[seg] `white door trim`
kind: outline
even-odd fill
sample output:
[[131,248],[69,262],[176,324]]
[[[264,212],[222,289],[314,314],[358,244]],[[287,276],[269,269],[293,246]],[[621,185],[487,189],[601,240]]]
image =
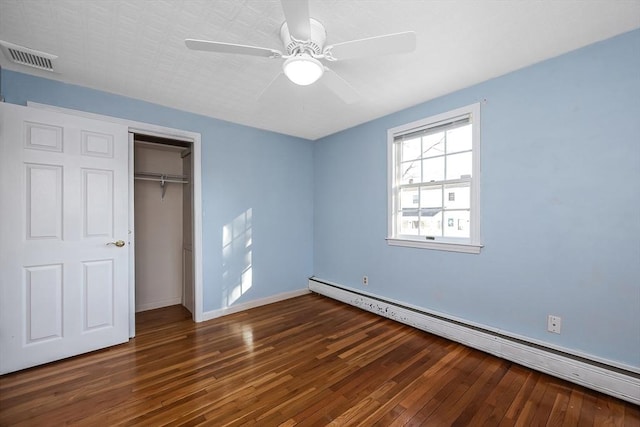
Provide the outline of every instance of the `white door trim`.
[[129,228],[127,238],[129,245],[130,254],[129,259],[129,277],[128,281],[129,289],[129,338],[135,337],[136,330],[135,327],[135,241],[132,227],[135,223],[135,207],[134,186],[135,182],[134,175],[134,134],[129,131],[128,136],[128,180],[129,200],[128,198],[129,208],[128,216]]
[[[194,132],[125,119],[49,105],[28,101],[26,106],[54,111],[115,123],[123,124],[129,127],[129,132],[192,142],[193,168],[192,172],[193,184],[193,245],[194,267],[194,300],[195,310],[193,314],[195,323],[203,321],[203,276],[202,253],[202,202],[201,157],[201,134]],[[130,278],[130,292],[135,292],[134,278]],[[129,166],[130,179],[133,179],[133,162],[130,161]],[[130,204],[130,218],[133,218],[133,204]],[[130,312],[135,313],[135,304],[130,305]],[[130,326],[130,331],[134,331],[135,324]],[[130,222],[130,229],[133,230],[133,224]],[[135,256],[134,251],[131,251],[131,257]],[[131,318],[135,319],[135,314]]]

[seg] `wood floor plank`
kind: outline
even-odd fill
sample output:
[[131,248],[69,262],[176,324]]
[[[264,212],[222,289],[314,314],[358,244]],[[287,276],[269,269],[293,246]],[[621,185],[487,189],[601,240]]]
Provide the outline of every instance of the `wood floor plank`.
[[529,397],[531,396],[535,385],[541,374],[532,371],[527,373],[523,383],[522,384],[513,400],[512,400],[499,425],[502,426],[511,426],[515,425],[526,406],[527,402],[531,400]]
[[548,376],[315,294],[311,294],[197,324],[193,323],[188,312],[179,305],[136,314],[137,336],[125,344],[0,377],[0,426],[145,426],[243,425],[269,426],[382,425],[511,426],[515,425],[584,426],[640,426],[640,409],[636,406]]
[[582,408],[584,394],[581,388],[573,388],[570,393],[568,405],[564,420],[563,421],[562,427],[575,427],[579,426],[580,415]]
[[537,375],[537,380],[532,389],[530,397],[526,401],[522,410],[518,414],[515,425],[517,427],[523,427],[533,425],[545,425],[547,421],[548,417],[541,416],[542,419],[536,419],[538,412],[538,408],[542,401],[544,395],[545,395],[548,384],[543,375]]
[[[622,403],[624,407],[625,417],[624,415],[623,425],[627,425],[633,427],[640,427],[640,406],[629,405],[624,402],[616,401],[616,403]],[[613,422],[616,423],[618,422],[618,418],[613,413],[611,416]],[[608,398],[607,396],[599,396],[602,397]]]
[[555,398],[552,408],[551,412],[547,421],[546,426],[552,427],[562,425],[566,412],[569,400],[568,394],[564,393],[558,393]]
[[465,426],[474,425],[472,419],[477,416],[478,421],[483,421],[488,418],[494,407],[487,404],[485,399],[487,395],[487,390],[493,390],[506,374],[509,368],[509,364],[507,362],[495,359],[489,356],[487,356],[495,367],[491,371],[491,375],[487,377],[485,381],[478,381],[470,385],[468,391],[464,396],[464,405],[461,411],[455,419],[451,422],[451,426]]

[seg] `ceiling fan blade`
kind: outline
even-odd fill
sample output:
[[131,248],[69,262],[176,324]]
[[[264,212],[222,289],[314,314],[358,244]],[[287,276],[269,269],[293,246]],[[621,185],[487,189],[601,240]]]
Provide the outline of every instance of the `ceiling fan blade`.
[[323,76],[320,80],[323,84],[333,92],[347,104],[351,104],[355,103],[361,99],[360,94],[345,80],[333,71],[325,67],[325,72]]
[[188,48],[194,50],[216,52],[221,53],[238,54],[265,57],[278,57],[283,56],[281,52],[277,50],[266,48],[244,45],[219,42],[209,41],[204,40],[186,39],[185,43]]
[[297,40],[305,41],[310,39],[310,21],[308,0],[281,0],[282,6],[290,35]]
[[379,36],[340,43],[329,46],[324,49],[325,55],[328,51],[335,60],[339,60],[400,53],[407,53],[415,50],[416,46],[416,34],[412,31]]

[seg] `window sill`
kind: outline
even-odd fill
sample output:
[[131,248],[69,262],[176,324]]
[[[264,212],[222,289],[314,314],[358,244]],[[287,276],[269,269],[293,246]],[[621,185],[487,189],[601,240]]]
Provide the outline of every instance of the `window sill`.
[[387,243],[391,246],[397,246],[417,248],[423,249],[440,250],[444,251],[466,253],[475,254],[479,254],[483,246],[481,245],[441,242],[409,240],[405,239],[387,238]]

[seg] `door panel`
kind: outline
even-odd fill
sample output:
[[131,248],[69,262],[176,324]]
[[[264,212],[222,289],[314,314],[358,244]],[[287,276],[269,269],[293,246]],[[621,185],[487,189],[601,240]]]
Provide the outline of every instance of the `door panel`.
[[126,126],[54,112],[0,103],[0,299],[0,374],[98,349],[127,341],[129,334],[129,246],[119,247],[108,243],[128,239],[128,134]]
[[82,133],[82,155],[89,156],[112,158],[113,156],[113,136],[84,131]]
[[26,135],[25,142],[25,148],[50,151],[61,152],[63,151],[63,138],[62,140],[63,131],[62,127],[48,125],[41,123],[35,123],[25,122]]
[[27,326],[27,343],[32,343],[44,340],[57,339],[62,337],[62,264],[26,267],[25,288],[26,299],[25,322]]
[[54,165],[30,164],[26,163],[25,167],[26,171],[26,185],[25,192],[27,204],[26,209],[27,239],[53,239],[60,240],[62,236],[62,167]]
[[99,237],[113,237],[113,201],[114,197],[113,190],[113,171],[82,169],[83,199],[84,238]]
[[115,284],[113,280],[113,260],[101,260],[99,261],[83,262],[84,272],[85,304],[84,308],[85,316],[85,332],[96,328],[113,326],[113,301]]

